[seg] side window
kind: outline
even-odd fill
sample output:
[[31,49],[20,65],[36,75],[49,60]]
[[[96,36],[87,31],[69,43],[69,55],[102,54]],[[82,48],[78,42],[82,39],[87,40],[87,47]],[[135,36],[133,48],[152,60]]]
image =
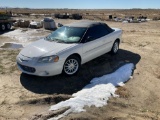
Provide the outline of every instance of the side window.
[[88,30],[85,36],[84,35],[84,40],[85,42],[89,42],[95,40],[108,34],[112,32],[112,29],[110,28],[105,24],[100,24],[95,26],[94,26],[88,29]]
[[94,40],[97,39],[96,26],[92,27],[87,30],[87,32],[84,37],[85,42],[89,42]]

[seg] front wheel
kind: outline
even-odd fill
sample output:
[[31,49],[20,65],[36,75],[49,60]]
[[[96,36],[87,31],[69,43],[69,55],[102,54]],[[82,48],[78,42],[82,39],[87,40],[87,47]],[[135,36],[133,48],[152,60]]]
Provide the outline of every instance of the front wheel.
[[72,56],[68,58],[67,59],[64,64],[63,69],[63,73],[66,75],[71,76],[75,74],[79,71],[80,65],[80,59],[79,58],[75,56]]
[[111,54],[116,54],[118,52],[119,48],[119,42],[116,40],[113,45],[113,46],[111,50]]

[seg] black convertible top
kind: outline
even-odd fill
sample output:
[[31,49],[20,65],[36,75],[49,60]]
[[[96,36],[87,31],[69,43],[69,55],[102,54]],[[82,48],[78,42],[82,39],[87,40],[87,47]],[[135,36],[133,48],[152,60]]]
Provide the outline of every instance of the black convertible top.
[[87,27],[87,28],[97,25],[101,24],[105,24],[106,23],[102,23],[94,21],[79,21],[81,22],[77,22],[65,25],[65,26],[74,27]]

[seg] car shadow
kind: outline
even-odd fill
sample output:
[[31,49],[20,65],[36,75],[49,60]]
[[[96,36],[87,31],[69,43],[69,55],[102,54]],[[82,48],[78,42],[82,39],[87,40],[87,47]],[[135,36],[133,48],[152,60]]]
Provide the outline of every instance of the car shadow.
[[134,63],[135,66],[140,61],[141,57],[140,55],[132,52],[120,49],[117,55],[113,55],[113,56],[109,54],[105,54],[83,65],[82,66],[78,74],[74,76],[69,77],[61,74],[61,75],[54,76],[48,77],[41,77],[37,76],[29,75],[22,73],[20,77],[20,81],[22,85],[26,89],[32,92],[39,94],[72,94],[82,89],[85,85],[89,84],[89,83],[93,78],[102,76],[103,75],[108,74],[116,70],[123,65],[127,63]]

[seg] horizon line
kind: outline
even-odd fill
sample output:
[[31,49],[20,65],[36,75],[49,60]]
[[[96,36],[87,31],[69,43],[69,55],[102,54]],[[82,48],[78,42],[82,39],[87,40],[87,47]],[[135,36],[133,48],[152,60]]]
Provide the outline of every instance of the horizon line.
[[68,9],[81,10],[124,10],[128,9],[126,10],[133,9],[138,9],[136,10],[141,9],[143,10],[144,9],[144,10],[147,9],[154,9],[159,10],[160,8],[35,8],[23,7],[6,7],[8,6],[3,7],[5,6],[1,7],[0,5],[0,9],[8,9],[6,8],[11,9],[66,9],[70,10]]

